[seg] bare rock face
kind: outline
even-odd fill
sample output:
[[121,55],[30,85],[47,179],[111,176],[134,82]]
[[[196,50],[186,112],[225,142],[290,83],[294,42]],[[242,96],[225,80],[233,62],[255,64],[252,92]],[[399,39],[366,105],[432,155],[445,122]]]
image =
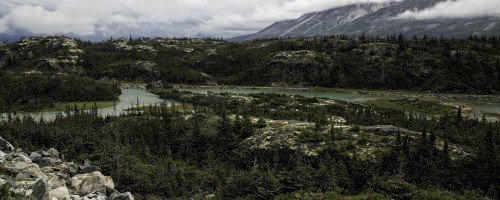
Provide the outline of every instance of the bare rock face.
[[133,200],[134,198],[130,192],[123,193],[115,192],[109,197],[109,200]]
[[33,191],[33,196],[37,197],[35,198],[40,200],[44,199],[47,199],[49,195],[50,187],[49,183],[42,179],[39,179],[39,180],[35,182],[31,188]]
[[71,178],[71,188],[73,189],[80,194],[85,195],[99,191],[106,191],[106,186],[109,187],[114,188],[114,184],[112,179],[111,177],[102,175],[101,172],[91,172],[93,173],[84,174],[80,174],[75,176]]
[[12,161],[15,162],[24,162],[31,165],[32,161],[29,157],[29,156],[24,153],[20,152],[21,153],[16,153],[12,155],[14,157]]
[[70,199],[69,191],[67,187],[60,187],[53,190],[49,191],[49,199],[55,199],[53,198],[60,199]]
[[47,153],[48,153],[50,157],[55,158],[59,158],[59,153],[56,149],[52,148],[48,150]]
[[0,149],[0,162],[1,164],[5,163],[5,158],[6,154],[2,151]]
[[32,161],[38,165],[43,168],[44,167],[49,166],[56,165],[56,164],[61,162],[61,159],[49,157],[44,157],[40,158],[37,158]]
[[133,200],[134,198],[130,192],[121,193],[114,189],[114,183],[111,177],[103,175],[96,166],[90,166],[90,161],[83,166],[70,162],[66,162],[62,160],[58,151],[52,148],[47,151],[39,151],[26,154],[20,150],[14,151],[15,149],[9,142],[0,137],[0,170],[5,171],[7,175],[0,176],[0,184],[8,187],[11,192],[21,199],[27,199],[76,200],[106,200],[110,199],[121,200]]
[[38,159],[36,158],[40,158],[43,156],[37,152],[32,152],[30,155],[30,159],[33,160]]
[[1,137],[0,138],[0,150],[5,151],[14,151],[14,149],[13,145],[12,145],[7,141]]

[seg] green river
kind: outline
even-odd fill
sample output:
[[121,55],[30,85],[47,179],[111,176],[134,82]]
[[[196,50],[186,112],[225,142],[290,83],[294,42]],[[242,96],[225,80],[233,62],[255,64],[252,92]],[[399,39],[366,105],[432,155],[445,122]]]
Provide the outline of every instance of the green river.
[[[160,99],[157,95],[151,93],[146,90],[142,89],[122,89],[122,93],[119,97],[120,103],[115,106],[105,108],[101,108],[97,110],[100,115],[104,116],[117,115],[121,114],[125,112],[124,110],[136,105],[138,100],[140,105],[158,104],[158,105],[162,103],[171,104],[172,101]],[[49,111],[45,112],[22,112],[14,114],[21,118],[28,117],[32,117],[36,119],[40,119],[41,117],[45,120],[54,120],[58,112],[56,111]],[[8,114],[4,113],[0,116],[2,121],[8,118]]]
[[[307,97],[327,98],[330,99],[362,103],[370,100],[379,99],[384,99],[403,98],[400,96],[385,96],[365,94],[342,92],[325,91],[303,90],[277,89],[271,89],[229,88],[214,88],[186,88],[180,90],[190,91],[194,93],[204,93],[208,92],[219,93],[245,94],[258,93],[272,93],[290,95],[301,95]],[[121,102],[114,107],[110,107],[98,109],[98,113],[103,116],[116,115],[124,113],[126,109],[136,105],[138,100],[140,105],[158,104],[162,103],[171,104],[173,100],[162,100],[156,95],[142,89],[123,89],[119,98]],[[443,101],[457,105],[463,105],[471,108],[474,110],[470,113],[470,117],[476,116],[480,117],[484,114],[488,120],[500,120],[500,103],[461,102],[457,101]],[[55,118],[58,112],[50,111],[52,112],[28,112],[16,113],[15,116],[19,116],[21,118],[29,116],[38,119],[42,116],[44,120],[50,120]],[[7,119],[8,114],[4,113],[0,115],[0,120],[4,120]],[[441,101],[443,100],[435,99]]]
[[[361,103],[376,99],[390,99],[403,98],[405,97],[394,95],[378,95],[366,94],[343,92],[326,91],[304,90],[278,89],[269,89],[237,88],[226,88],[208,87],[206,88],[187,88],[181,90],[189,91],[195,93],[204,93],[208,92],[219,93],[245,94],[260,93],[272,93],[290,95],[301,95],[307,97],[311,97],[324,98]],[[480,117],[484,114],[487,119],[496,121],[500,119],[500,103],[492,103],[470,102],[465,102],[449,100],[444,101],[441,99],[434,99],[430,98],[429,100],[437,100],[442,102],[451,103],[454,105],[460,105],[466,107],[470,107],[474,110],[469,115],[469,117]]]

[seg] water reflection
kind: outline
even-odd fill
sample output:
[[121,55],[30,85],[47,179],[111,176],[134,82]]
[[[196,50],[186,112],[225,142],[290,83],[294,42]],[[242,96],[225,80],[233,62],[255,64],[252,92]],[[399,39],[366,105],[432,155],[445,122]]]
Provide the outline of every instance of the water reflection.
[[[164,100],[160,99],[157,95],[151,93],[146,90],[142,89],[123,89],[122,93],[119,97],[120,101],[117,105],[105,108],[101,108],[97,110],[98,114],[102,116],[114,116],[119,115],[125,112],[125,110],[133,106],[137,106],[138,101],[140,106],[144,106],[165,103],[169,105],[174,101],[168,100]],[[62,114],[65,112],[53,111],[49,111],[47,112],[23,112],[12,114],[11,113],[12,117],[17,117],[21,118],[27,117],[31,117],[37,120],[42,118],[45,120],[51,120],[55,119],[58,114]],[[2,113],[0,117],[2,120],[6,120],[8,117],[8,113]],[[92,107],[92,105],[87,105],[88,108]]]

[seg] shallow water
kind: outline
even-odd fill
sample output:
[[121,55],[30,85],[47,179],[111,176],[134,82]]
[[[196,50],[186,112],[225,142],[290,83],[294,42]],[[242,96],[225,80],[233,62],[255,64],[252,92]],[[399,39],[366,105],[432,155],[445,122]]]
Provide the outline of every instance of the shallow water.
[[[354,102],[360,102],[367,101],[380,98],[380,96],[363,94],[357,94],[334,92],[310,91],[298,90],[276,89],[248,89],[244,88],[238,89],[211,88],[187,88],[182,90],[189,91],[195,93],[204,93],[209,91],[215,93],[221,93],[244,94],[267,93],[281,94],[288,95],[299,95],[311,98],[317,97],[318,98],[326,98]],[[387,96],[386,98],[394,98],[396,97]]]
[[[337,92],[315,91],[294,90],[280,89],[256,89],[238,88],[234,89],[216,88],[189,88],[181,90],[190,91],[196,93],[203,93],[207,92],[220,93],[245,94],[264,93],[271,93],[289,95],[299,95],[309,97],[325,98],[353,102],[364,102],[376,99],[384,99],[403,98],[396,96],[381,96],[365,94],[360,94]],[[124,113],[124,110],[133,106],[136,106],[138,100],[140,105],[158,104],[165,103],[169,105],[174,101],[170,100],[162,100],[156,95],[142,89],[123,89],[122,93],[119,97],[120,103],[114,106],[98,109],[98,113],[103,116],[118,115]],[[475,110],[470,113],[470,117],[482,118],[483,113],[488,120],[500,120],[500,103],[467,102],[462,105],[471,107]],[[55,118],[58,112],[56,111],[51,111],[47,112],[22,112],[15,115],[21,118],[29,116],[38,119],[51,120]],[[7,119],[7,114],[3,112],[0,116],[0,120],[4,120]]]
[[[208,92],[219,93],[245,94],[262,93],[271,93],[289,95],[301,95],[306,97],[310,97],[325,98],[353,102],[364,102],[376,99],[385,99],[404,98],[399,96],[384,96],[354,93],[345,93],[341,92],[317,91],[292,90],[284,89],[261,89],[233,88],[229,89],[221,88],[187,88],[181,90],[190,91],[196,93],[204,93]],[[472,107],[474,111],[470,113],[470,117],[477,116],[479,119],[484,114],[488,120],[500,120],[500,103],[486,103],[476,102],[456,103],[455,101],[455,105],[460,105]],[[432,99],[434,100],[443,101],[439,99]]]
[[[133,106],[135,107],[139,101],[140,106],[145,105],[167,103],[165,104],[169,105],[174,101],[168,100],[164,100],[160,99],[157,95],[151,93],[146,90],[140,89],[123,89],[122,93],[119,97],[120,103],[114,106],[103,108],[98,109],[97,112],[102,116],[108,116],[117,115],[121,114],[125,112],[124,110]],[[24,112],[16,113],[15,116],[22,118],[30,116],[38,120],[38,119],[42,118],[45,120],[54,120],[58,112],[59,111],[49,111],[47,112]],[[2,113],[0,117],[3,120],[7,119],[8,114]],[[93,105],[88,105],[86,106],[90,107]]]
[[478,118],[482,118],[483,113],[484,114],[487,120],[500,120],[500,104],[498,103],[472,103],[472,105],[471,107],[476,111],[470,114],[473,115],[475,114]]

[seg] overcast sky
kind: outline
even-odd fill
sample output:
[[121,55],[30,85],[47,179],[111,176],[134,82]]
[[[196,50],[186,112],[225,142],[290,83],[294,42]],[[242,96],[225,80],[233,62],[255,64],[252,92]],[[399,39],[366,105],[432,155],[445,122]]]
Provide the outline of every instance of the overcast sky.
[[[382,2],[390,0],[0,0],[0,34],[6,35],[25,34],[35,34],[58,35],[62,34],[89,37],[127,36],[131,34],[137,36],[199,36],[229,37],[256,32],[276,21],[296,18],[305,13],[323,10],[349,4],[365,2]],[[500,0],[459,0],[457,1],[450,1],[427,10],[419,11],[415,10],[406,12],[398,17],[418,20],[436,17],[451,17],[491,15],[500,16]]]

